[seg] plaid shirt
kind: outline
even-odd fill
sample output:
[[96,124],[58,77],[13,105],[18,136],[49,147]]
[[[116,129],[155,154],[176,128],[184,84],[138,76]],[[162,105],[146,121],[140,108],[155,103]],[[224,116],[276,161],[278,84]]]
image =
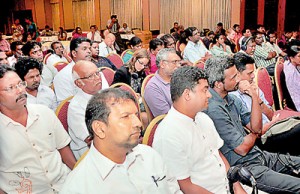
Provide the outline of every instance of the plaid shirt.
[[259,67],[264,67],[264,68],[268,67],[268,66],[276,63],[276,59],[275,58],[269,59],[267,59],[268,55],[269,52],[274,51],[264,43],[261,44],[263,45],[256,45],[256,47],[253,58],[254,58],[255,62],[255,64]]

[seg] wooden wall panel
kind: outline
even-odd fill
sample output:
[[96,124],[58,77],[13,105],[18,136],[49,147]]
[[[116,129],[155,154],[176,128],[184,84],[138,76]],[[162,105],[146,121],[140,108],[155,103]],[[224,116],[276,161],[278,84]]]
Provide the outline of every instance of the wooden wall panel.
[[63,0],[63,4],[64,20],[64,25],[65,23],[64,28],[67,29],[74,29],[73,11],[72,2],[72,0]]
[[160,28],[160,0],[151,0],[151,3],[149,3],[150,14],[149,15],[150,18],[149,19],[150,30],[159,30]]
[[111,9],[110,0],[100,0],[100,24],[99,29],[106,29],[107,22],[110,18],[111,14]]
[[44,4],[44,0],[34,0],[35,10],[36,20],[35,20],[37,25],[40,29],[44,29],[44,28],[46,24],[45,8]]

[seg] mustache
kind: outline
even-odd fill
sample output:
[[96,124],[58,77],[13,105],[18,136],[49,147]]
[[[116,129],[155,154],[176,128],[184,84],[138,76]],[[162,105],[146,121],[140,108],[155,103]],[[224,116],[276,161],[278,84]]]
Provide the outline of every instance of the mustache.
[[27,98],[27,94],[21,94],[21,95],[17,97],[16,102],[17,102],[23,98]]

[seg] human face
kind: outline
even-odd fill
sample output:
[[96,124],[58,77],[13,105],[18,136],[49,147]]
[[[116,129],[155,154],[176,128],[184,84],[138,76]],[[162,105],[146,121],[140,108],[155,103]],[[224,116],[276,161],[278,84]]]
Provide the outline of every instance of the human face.
[[95,31],[95,27],[91,27],[90,30],[93,34]]
[[140,58],[138,59],[137,59],[134,65],[137,72],[139,72],[143,70],[148,66],[149,60],[148,58]]
[[115,39],[116,38],[111,37],[107,37],[105,42],[108,47],[112,47],[113,43],[114,45]]
[[85,60],[90,61],[91,59],[91,46],[89,42],[83,42],[74,50],[76,51],[72,51],[73,57],[75,58],[75,62],[79,60]]
[[85,93],[93,95],[94,94],[98,93],[102,88],[102,81],[101,77],[100,72],[96,66],[97,65],[91,64],[90,64],[91,62],[87,63],[89,64],[85,64],[77,72],[80,77],[79,80],[76,80],[75,83],[77,83],[76,85],[80,87]]
[[4,53],[6,52],[0,52],[0,65],[3,64],[7,64],[8,66],[7,55]]
[[193,89],[189,91],[189,95],[191,99],[191,108],[195,110],[193,111],[195,114],[208,108],[208,99],[211,98],[211,95],[208,89],[209,88],[207,80],[203,79],[199,79],[198,83]]
[[234,91],[238,89],[238,85],[240,80],[240,77],[237,70],[235,66],[233,66],[228,69],[225,70],[224,73],[225,78],[223,82],[223,87],[224,91],[229,92]]
[[262,33],[265,33],[265,27],[261,27],[256,30]]
[[[7,72],[0,80],[0,111],[4,111],[17,110],[23,108],[27,101],[27,97],[25,89],[26,85],[21,84],[23,83],[19,76],[14,72]],[[7,91],[10,87],[13,90]]]
[[300,66],[300,52],[298,52],[294,57],[290,57],[291,61],[291,63],[295,65],[296,66]]
[[255,41],[257,45],[261,45],[263,41],[262,34],[257,34],[256,39],[255,37]]
[[245,37],[250,37],[252,34],[250,30],[251,29],[246,29],[246,32],[244,34]]
[[225,36],[224,35],[220,35],[218,40],[216,41],[220,44],[224,44],[225,38]]
[[55,54],[59,55],[60,56],[64,55],[63,54],[64,48],[62,44],[58,43],[56,44],[53,45],[53,46]]
[[151,53],[156,56],[159,51],[165,47],[162,45],[158,45],[156,49],[155,50],[151,50]]
[[269,39],[271,43],[275,43],[276,41],[276,35],[274,34],[270,34],[269,37]]
[[237,33],[233,30],[228,34],[228,38],[231,40],[233,40],[236,34]]
[[166,46],[168,48],[175,48],[175,42],[172,38],[168,38],[167,41],[168,42]]
[[213,40],[215,36],[212,34],[208,36],[208,38],[211,42]]
[[237,26],[235,29],[236,32],[240,32],[240,26]]
[[37,90],[40,84],[40,79],[41,79],[39,70],[35,68],[34,69],[30,69],[26,75],[25,74],[24,79],[27,83],[27,85],[26,89],[32,91]]
[[200,32],[197,30],[195,30],[192,34],[192,36],[190,36],[190,40],[195,43],[197,43],[200,39]]
[[255,51],[256,47],[256,43],[255,42],[249,41],[247,45],[247,48],[245,52],[249,55],[253,55]]
[[31,57],[38,60],[40,62],[44,61],[43,60],[43,55],[41,47],[37,45],[35,45],[33,49],[30,50],[29,55]]
[[140,136],[142,124],[138,116],[138,110],[136,104],[131,100],[120,100],[119,102],[109,106],[111,111],[108,117],[108,123],[106,126],[107,130],[106,131],[106,137],[111,144],[115,147],[124,149],[129,151],[137,145],[138,145],[138,141]]
[[92,58],[93,57],[97,57],[99,54],[99,44],[95,42],[94,42],[91,47]]
[[14,52],[17,58],[18,57],[23,56],[22,50],[21,50],[23,46],[24,45],[17,45],[16,47],[16,51],[14,51]]
[[246,69],[243,71],[238,73],[241,75],[239,75],[241,80],[246,80],[251,84],[252,84],[255,77],[254,70],[254,64],[246,64]]
[[132,47],[133,52],[134,51],[139,50],[142,48],[142,43],[140,43]]
[[167,60],[163,60],[161,61],[160,70],[158,71],[162,71],[166,76],[171,77],[174,72],[177,68],[181,67],[181,63],[180,65],[181,60],[179,56],[178,55],[174,53],[170,53],[168,56]]

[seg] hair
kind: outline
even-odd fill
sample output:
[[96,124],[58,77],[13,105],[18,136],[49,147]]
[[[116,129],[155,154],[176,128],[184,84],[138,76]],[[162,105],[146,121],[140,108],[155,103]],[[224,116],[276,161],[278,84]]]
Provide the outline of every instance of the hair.
[[146,49],[142,48],[143,49],[140,49],[134,52],[133,56],[132,57],[126,65],[129,69],[129,70],[131,73],[136,72],[135,65],[136,61],[141,58],[147,58],[149,61],[150,64],[150,56]]
[[221,22],[217,23],[217,26],[223,26],[223,24],[224,23]]
[[117,19],[117,15],[116,14],[112,14],[114,15],[111,15],[111,19],[115,18],[116,19]]
[[61,44],[63,46],[61,42],[59,41],[55,41],[50,44],[52,45],[50,45],[52,50],[54,50],[54,45],[57,44]]
[[72,51],[77,49],[81,43],[86,42],[90,43],[91,45],[91,40],[85,37],[81,37],[73,39],[72,39],[70,43],[70,49],[71,55],[73,58]]
[[169,42],[168,39],[173,39],[173,40],[175,44],[175,40],[174,37],[170,34],[166,34],[164,35],[160,38],[163,42],[165,47],[167,47]]
[[64,30],[64,28],[63,27],[59,27],[59,28],[61,31],[62,33]]
[[295,57],[300,51],[300,40],[292,40],[287,46],[287,50],[286,50],[288,57]]
[[196,85],[198,84],[200,79],[204,79],[206,80],[208,79],[207,75],[204,70],[201,69],[197,67],[187,66],[185,66],[181,68],[176,69],[171,78],[170,86],[171,98],[173,102],[174,102],[181,97],[185,89],[188,89],[193,90]]
[[29,54],[31,50],[32,49],[36,46],[39,46],[41,49],[41,46],[42,48],[41,43],[34,41],[30,41],[26,43],[25,43],[23,47],[22,46],[22,51],[24,55],[29,56]]
[[163,41],[161,39],[155,38],[153,39],[149,42],[149,44],[150,52],[151,50],[155,50],[159,45],[162,46],[164,45]]
[[251,29],[249,28],[245,28],[242,30],[242,34],[246,33],[246,30],[250,29],[249,30]]
[[208,78],[209,84],[211,88],[214,88],[215,82],[219,81],[222,82],[223,82],[225,78],[224,73],[225,70],[230,68],[234,66],[233,58],[229,56],[220,56],[216,57],[212,57],[207,60],[205,64],[205,68],[207,75],[208,73]]
[[261,32],[257,31],[255,31],[252,36],[253,36],[254,41],[256,39],[258,34],[263,34]]
[[254,59],[248,55],[245,54],[240,52],[236,52],[238,53],[234,54],[233,59],[234,59],[234,63],[238,71],[241,72],[245,70],[246,69],[246,65],[249,64],[254,64]]
[[232,28],[228,28],[226,31],[226,36],[227,36],[233,31],[235,30]]
[[50,27],[49,25],[45,25],[45,29],[47,28],[51,28]]
[[133,47],[141,43],[142,43],[142,41],[139,37],[135,36],[131,38],[129,42],[129,45],[133,46]]
[[15,69],[11,67],[8,65],[2,64],[4,65],[0,65],[0,79],[2,79],[5,75],[7,72],[15,72]]
[[190,37],[188,36],[193,36],[193,32],[198,29],[195,27],[189,27],[184,30],[186,38]]
[[24,78],[31,69],[38,69],[39,73],[42,74],[43,64],[37,61],[36,59],[28,57],[24,57],[26,58],[21,58],[15,65],[15,70],[16,72],[23,81],[24,81]]
[[82,28],[78,26],[75,28],[75,32],[78,33],[78,30]]
[[209,31],[205,34],[206,36],[215,35],[214,31]]
[[265,26],[261,24],[257,24],[256,30],[257,29],[258,29],[262,27],[263,27]]
[[217,40],[221,37],[219,36],[224,36],[226,40],[226,38],[224,34],[216,34],[213,39],[213,42],[211,43],[216,44],[217,42]]
[[241,42],[241,46],[247,46],[249,42],[254,42],[254,39],[251,35],[250,37],[246,38],[248,37],[244,37]]
[[135,103],[137,103],[135,97],[128,92],[119,88],[109,88],[107,89],[101,90],[101,91],[93,96],[88,103],[86,108],[85,117],[85,122],[90,135],[94,136],[93,135],[92,123],[96,120],[100,121],[106,124],[108,124],[108,118],[111,112],[111,107],[123,101],[131,101]]
[[164,60],[167,60],[170,53],[175,53],[176,55],[176,50],[173,48],[164,48],[160,50],[156,56],[156,64],[159,69],[160,67],[160,62]]
[[96,28],[96,25],[92,25],[91,24],[90,29],[92,28]]
[[23,45],[24,44],[20,41],[15,41],[11,43],[10,47],[12,51],[16,51],[16,47],[19,45]]
[[238,24],[234,24],[233,27],[234,30],[235,28],[241,26]]

